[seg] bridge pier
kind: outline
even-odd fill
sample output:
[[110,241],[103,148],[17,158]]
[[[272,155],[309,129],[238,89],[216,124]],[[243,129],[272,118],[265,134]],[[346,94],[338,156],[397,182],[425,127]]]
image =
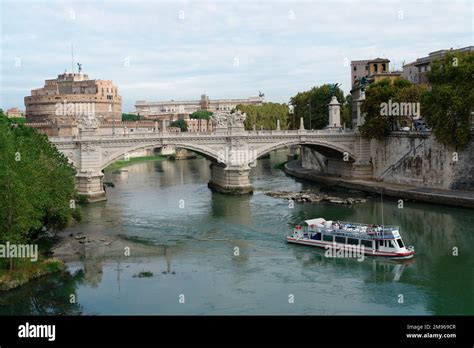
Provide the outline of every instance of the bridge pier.
[[250,167],[226,167],[220,164],[213,163],[210,165],[211,173],[211,178],[208,184],[208,187],[218,192],[233,195],[239,195],[250,194],[254,191],[251,185],[249,176],[250,172]]
[[76,186],[78,194],[85,197],[89,203],[92,203],[106,200],[106,194],[104,188],[103,182],[103,178],[104,174],[101,172],[96,172],[96,173],[88,171],[89,172],[81,172],[77,174],[75,178],[76,182]]

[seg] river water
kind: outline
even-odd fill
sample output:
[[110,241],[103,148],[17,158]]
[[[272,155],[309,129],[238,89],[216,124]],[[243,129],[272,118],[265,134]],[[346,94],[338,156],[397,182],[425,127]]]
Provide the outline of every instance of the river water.
[[[405,244],[415,246],[417,253],[414,259],[404,263],[399,263],[368,258],[361,262],[354,259],[332,259],[324,257],[324,252],[305,246],[287,244],[283,238],[287,230],[304,219],[322,217],[329,219],[371,223],[381,223],[381,205],[379,197],[370,197],[367,202],[351,206],[344,206],[325,203],[296,203],[292,209],[286,201],[264,195],[263,190],[294,190],[311,189],[336,195],[365,196],[358,192],[336,191],[289,177],[272,166],[286,159],[285,152],[273,152],[270,159],[259,160],[251,175],[255,193],[247,196],[229,196],[213,193],[208,189],[209,163],[203,158],[181,161],[161,161],[136,164],[119,173],[107,173],[106,180],[114,183],[115,188],[108,188],[108,201],[83,207],[83,223],[69,228],[65,233],[98,232],[111,236],[122,235],[130,241],[130,256],[91,255],[79,261],[66,263],[68,272],[44,277],[18,289],[0,295],[0,314],[259,314],[364,315],[474,314],[474,213],[467,209],[407,202],[400,209],[396,200],[384,199],[384,223],[400,225]],[[153,272],[153,277],[135,277],[139,272]],[[135,245],[143,245],[148,252],[135,252]]]

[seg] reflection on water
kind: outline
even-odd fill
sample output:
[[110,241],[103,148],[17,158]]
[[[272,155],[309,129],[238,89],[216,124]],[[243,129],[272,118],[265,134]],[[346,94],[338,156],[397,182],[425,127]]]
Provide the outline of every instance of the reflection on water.
[[[200,157],[196,160],[148,162],[128,167],[126,172],[107,173],[106,181],[114,181],[115,187],[107,189],[108,201],[85,207],[83,223],[71,228],[65,233],[96,232],[110,236],[123,235],[133,251],[130,257],[105,252],[105,248],[86,254],[82,260],[67,264],[73,276],[58,275],[45,278],[9,293],[0,295],[0,313],[17,314],[75,313],[96,314],[392,314],[474,314],[473,294],[474,240],[474,217],[471,210],[408,202],[400,210],[395,200],[384,200],[384,223],[400,225],[405,244],[416,246],[417,255],[413,260],[398,262],[368,258],[361,262],[354,259],[332,259],[324,257],[324,251],[305,246],[285,244],[284,237],[287,229],[305,219],[322,216],[329,219],[371,223],[380,223],[382,210],[378,197],[372,197],[365,203],[352,206],[321,204],[296,204],[292,210],[285,201],[263,195],[263,190],[295,190],[310,189],[342,195],[365,195],[361,193],[337,191],[293,179],[272,166],[286,159],[286,153],[272,153],[272,158],[258,161],[257,167],[252,170],[252,182],[256,190],[252,196],[228,196],[211,192],[207,187],[209,176],[209,163]],[[68,295],[77,294],[78,305],[69,305]],[[144,271],[153,272],[152,278],[137,278],[137,274]],[[179,304],[179,294],[185,294],[185,304]],[[289,293],[294,295],[295,303],[288,303]],[[459,256],[452,256],[455,246],[459,251]],[[401,305],[398,301],[400,293],[405,300]]]
[[53,274],[37,280],[30,283],[17,289],[4,293],[0,297],[0,315],[16,315],[20,314],[43,315],[77,315],[82,314],[82,306],[76,301],[77,287],[84,282],[84,273],[81,269],[77,271]]

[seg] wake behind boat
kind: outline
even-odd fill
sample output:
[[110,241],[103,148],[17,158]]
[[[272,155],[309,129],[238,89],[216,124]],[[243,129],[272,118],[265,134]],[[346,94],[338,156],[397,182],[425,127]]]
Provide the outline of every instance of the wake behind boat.
[[357,223],[336,221],[326,221],[323,217],[304,221],[303,226],[297,225],[292,232],[286,236],[287,242],[313,246],[328,249],[335,249],[348,252],[362,250],[363,255],[389,258],[394,259],[405,259],[412,258],[415,253],[413,246],[405,246],[400,234],[398,226],[383,226]]

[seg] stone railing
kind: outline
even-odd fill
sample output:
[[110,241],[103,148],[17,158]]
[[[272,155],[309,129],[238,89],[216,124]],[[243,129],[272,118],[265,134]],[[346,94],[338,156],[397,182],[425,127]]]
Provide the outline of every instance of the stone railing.
[[49,122],[27,122],[26,121],[25,126],[33,127],[34,128],[45,127],[49,127],[53,126],[53,124]]
[[283,136],[281,135],[292,136],[307,135],[311,136],[315,135],[328,136],[335,136],[352,135],[356,133],[352,130],[339,131],[325,130],[274,130],[252,131],[247,131],[239,133],[231,133],[227,134],[217,133],[215,131],[201,132],[173,132],[157,130],[152,132],[148,131],[142,132],[137,131],[121,134],[102,134],[82,136],[80,135],[67,138],[63,137],[50,137],[50,140],[54,142],[56,141],[79,140],[83,139],[92,140],[134,139],[153,138],[161,137],[162,138],[185,138],[190,139],[202,137],[211,137],[232,135],[239,136]]
[[121,121],[106,121],[101,123],[99,127],[108,127],[106,128],[115,127],[149,127],[154,128],[157,124],[160,125],[160,122],[156,121],[123,121],[119,120]]

